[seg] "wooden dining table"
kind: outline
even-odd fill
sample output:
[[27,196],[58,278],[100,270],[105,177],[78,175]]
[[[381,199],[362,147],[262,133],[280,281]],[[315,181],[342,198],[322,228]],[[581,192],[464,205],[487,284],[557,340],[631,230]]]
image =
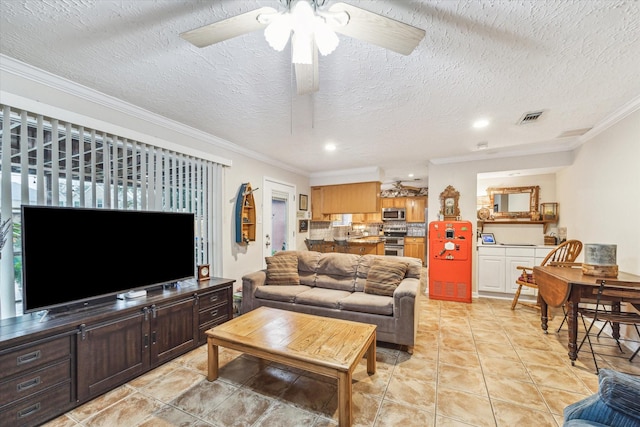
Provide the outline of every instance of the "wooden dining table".
[[[620,310],[620,303],[630,300],[636,302],[640,299],[640,276],[620,271],[617,276],[613,278],[598,276],[584,275],[580,267],[544,266],[536,266],[533,273],[538,287],[541,312],[541,326],[544,332],[547,333],[548,324],[548,306],[557,307],[566,306],[567,312],[567,320],[569,340],[568,345],[568,355],[573,365],[577,357],[577,332],[578,324],[577,320],[579,303],[586,300],[591,301],[596,300],[598,289],[604,279],[605,286],[625,290],[629,298],[619,298],[613,301],[609,298],[606,299],[611,302],[613,310]],[[619,333],[619,326],[614,324],[613,329],[614,339]],[[633,304],[636,309],[640,309],[639,304]]]

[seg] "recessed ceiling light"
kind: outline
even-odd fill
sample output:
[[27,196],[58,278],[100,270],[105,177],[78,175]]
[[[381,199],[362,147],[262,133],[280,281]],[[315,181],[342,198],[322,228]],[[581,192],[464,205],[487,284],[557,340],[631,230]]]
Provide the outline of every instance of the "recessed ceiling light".
[[329,144],[326,144],[324,148],[325,148],[326,151],[335,151],[336,149],[336,145],[332,143],[327,143]]
[[481,119],[474,122],[473,125],[474,128],[483,128],[489,125],[489,121],[485,119]]
[[413,178],[414,176],[414,174],[413,173],[409,173],[408,176],[409,178]]

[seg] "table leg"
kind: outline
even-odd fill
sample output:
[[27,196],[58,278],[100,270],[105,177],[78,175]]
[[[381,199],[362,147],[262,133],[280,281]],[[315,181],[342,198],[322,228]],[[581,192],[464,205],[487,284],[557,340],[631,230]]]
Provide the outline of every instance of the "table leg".
[[[611,324],[612,330],[612,336],[616,341],[619,346],[620,330],[620,323],[616,322],[612,322]],[[615,314],[619,315],[621,311],[620,308],[621,308],[619,300],[618,302],[613,302],[612,305],[612,312]]]
[[541,327],[545,334],[549,333],[548,332],[547,330],[548,328],[548,306],[544,298],[540,298],[539,300],[540,304],[541,318]]
[[207,341],[208,347],[208,370],[207,381],[215,381],[218,377],[218,369],[219,349],[217,345],[213,344],[213,340],[209,337]]
[[577,330],[578,326],[577,317],[578,311],[579,297],[570,296],[570,297],[567,301],[568,311],[567,315],[568,337],[568,354],[570,358],[572,365],[574,365],[574,363],[577,358]]
[[366,354],[367,362],[367,370],[368,374],[375,374],[376,370],[376,343],[375,336],[374,338],[368,349]]
[[351,427],[352,423],[352,376],[350,372],[338,372],[338,403],[339,427]]

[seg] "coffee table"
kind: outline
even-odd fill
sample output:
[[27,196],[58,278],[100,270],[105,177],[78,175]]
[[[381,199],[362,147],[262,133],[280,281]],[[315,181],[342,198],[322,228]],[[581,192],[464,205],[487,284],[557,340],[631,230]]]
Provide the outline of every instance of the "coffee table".
[[336,319],[264,307],[260,307],[206,331],[208,346],[208,380],[213,381],[218,378],[218,347],[222,346],[261,358],[322,375],[338,379],[338,399],[339,425],[344,427],[352,425],[352,375],[361,358],[366,354],[368,374],[374,374],[376,370],[376,326],[357,322]]

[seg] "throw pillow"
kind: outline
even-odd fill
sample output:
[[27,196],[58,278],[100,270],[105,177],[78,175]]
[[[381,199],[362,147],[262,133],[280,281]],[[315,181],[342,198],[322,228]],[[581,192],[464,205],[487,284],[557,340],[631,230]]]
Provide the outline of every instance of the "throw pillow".
[[388,296],[392,296],[395,290],[405,276],[408,266],[407,262],[379,258],[373,261],[368,273],[364,289],[365,293]]
[[279,255],[265,258],[267,266],[266,279],[266,285],[300,285],[300,281],[298,273],[298,257],[294,254],[289,255]]

